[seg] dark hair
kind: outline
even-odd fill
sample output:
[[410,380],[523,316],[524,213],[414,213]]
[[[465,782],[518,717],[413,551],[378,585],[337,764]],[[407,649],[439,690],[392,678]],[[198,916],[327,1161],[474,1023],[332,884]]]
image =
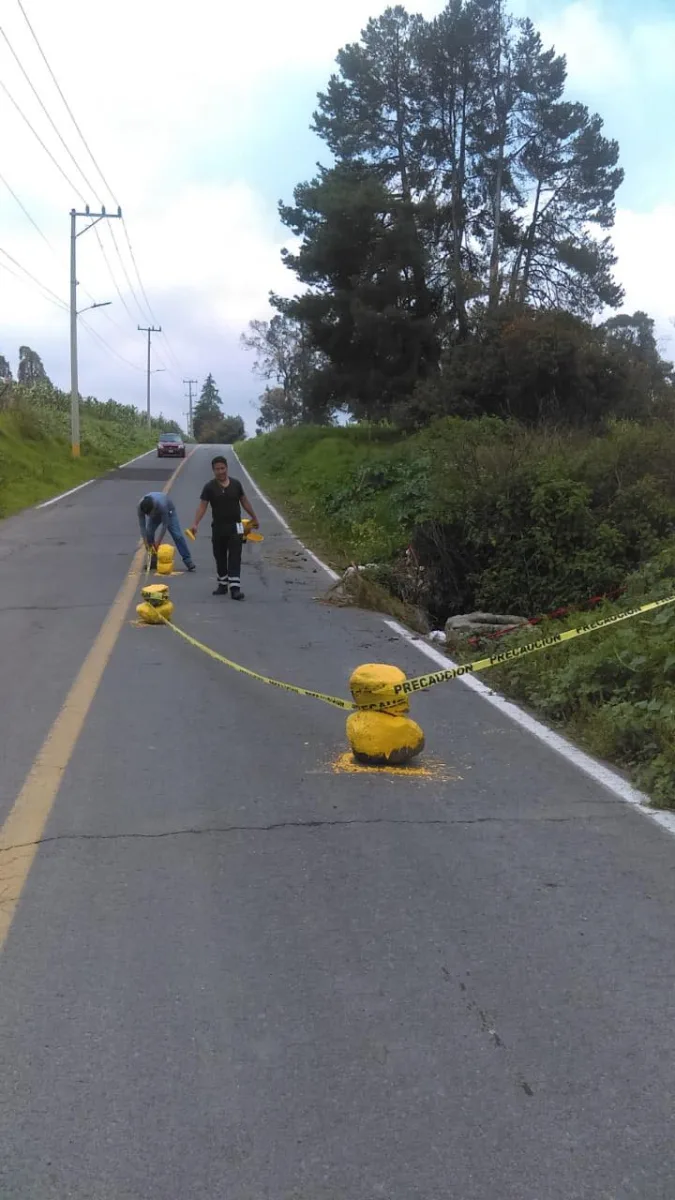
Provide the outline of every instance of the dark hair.
[[212,459],[212,469],[217,464],[223,464],[227,466],[227,460],[223,455],[218,455]]
[[150,496],[145,496],[142,500],[140,504],[140,509],[143,514],[148,515],[153,511],[154,507],[154,502]]

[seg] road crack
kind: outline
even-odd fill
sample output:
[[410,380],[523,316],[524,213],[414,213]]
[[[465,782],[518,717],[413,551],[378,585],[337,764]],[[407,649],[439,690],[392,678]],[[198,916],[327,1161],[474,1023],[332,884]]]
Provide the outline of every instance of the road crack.
[[[252,825],[236,824],[217,826],[185,827],[153,832],[135,832],[63,834],[56,834],[33,841],[0,846],[0,855],[22,849],[63,842],[141,840],[156,840],[190,836],[225,835],[244,833],[269,833],[297,829],[329,829],[343,827],[397,826],[426,827],[447,827],[486,824],[541,823],[571,823],[579,821],[579,817],[558,817],[510,818],[486,816],[461,818],[372,818],[316,819],[274,822],[264,825]],[[594,816],[582,819],[595,821],[608,818]]]

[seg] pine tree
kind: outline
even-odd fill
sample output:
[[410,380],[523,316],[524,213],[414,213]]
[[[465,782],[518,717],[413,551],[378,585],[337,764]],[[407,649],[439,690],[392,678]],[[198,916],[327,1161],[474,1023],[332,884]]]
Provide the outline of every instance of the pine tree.
[[26,346],[21,346],[19,352],[18,383],[31,386],[41,382],[50,382],[39,354]]
[[205,441],[208,429],[223,419],[222,402],[216,384],[210,372],[201,389],[200,397],[195,406],[193,417],[193,425],[194,435],[197,441]]

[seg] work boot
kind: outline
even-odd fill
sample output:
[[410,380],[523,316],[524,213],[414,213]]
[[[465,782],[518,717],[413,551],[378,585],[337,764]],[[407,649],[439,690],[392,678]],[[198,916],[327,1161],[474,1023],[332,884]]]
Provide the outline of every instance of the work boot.
[[239,587],[232,587],[230,594],[232,599],[239,601],[244,600],[245,597],[244,594]]
[[228,595],[228,588],[227,584],[221,584],[219,583],[215,589],[212,594],[217,596],[220,595]]

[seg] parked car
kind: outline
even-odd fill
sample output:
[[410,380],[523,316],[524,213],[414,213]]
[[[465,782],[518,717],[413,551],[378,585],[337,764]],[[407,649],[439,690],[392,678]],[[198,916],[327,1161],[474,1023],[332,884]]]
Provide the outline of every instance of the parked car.
[[157,457],[172,456],[176,456],[184,458],[186,453],[185,445],[180,435],[172,432],[160,434],[157,447]]

